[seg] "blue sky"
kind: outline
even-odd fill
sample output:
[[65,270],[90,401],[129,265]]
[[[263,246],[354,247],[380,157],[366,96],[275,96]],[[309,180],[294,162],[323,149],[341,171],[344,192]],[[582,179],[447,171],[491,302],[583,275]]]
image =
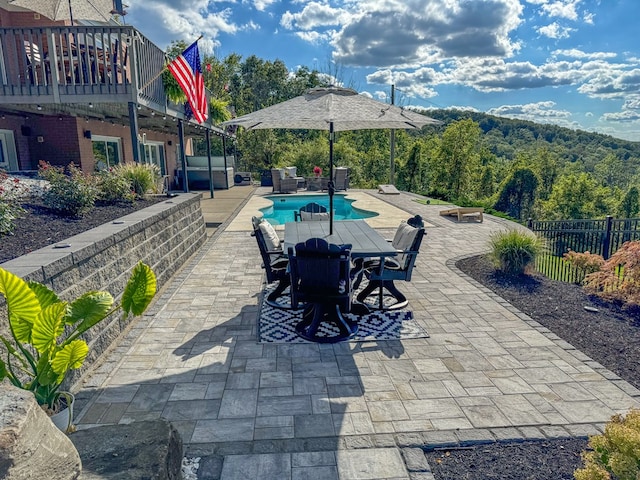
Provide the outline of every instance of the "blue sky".
[[405,106],[472,109],[488,113],[604,133],[628,140],[640,141],[640,43],[635,28],[640,17],[640,0],[320,0],[316,1],[252,0],[130,0],[125,22],[135,26],[159,47],[166,48],[172,40],[194,41],[201,33],[200,48],[221,58],[231,53],[271,60],[281,59],[291,71],[303,65],[337,77],[338,82],[384,101],[389,101],[390,85],[396,84],[396,103]]

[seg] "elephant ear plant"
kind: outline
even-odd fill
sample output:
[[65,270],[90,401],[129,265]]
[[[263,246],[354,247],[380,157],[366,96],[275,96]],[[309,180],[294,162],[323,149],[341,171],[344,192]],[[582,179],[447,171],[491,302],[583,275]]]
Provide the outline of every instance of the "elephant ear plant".
[[54,292],[44,285],[36,282],[27,282],[0,267],[0,291],[6,299],[7,317],[13,342],[0,335],[0,339],[6,350],[6,361],[0,359],[0,382],[6,378],[15,386],[33,392],[38,403],[53,411],[61,385],[70,370],[81,368],[89,351],[88,343],[80,337],[92,327],[122,309],[126,318],[129,314],[141,315],[149,305],[156,292],[156,277],[150,267],[140,262],[134,268],[123,293],[121,303],[116,305],[110,293],[103,291],[89,291],[72,302],[61,301]]

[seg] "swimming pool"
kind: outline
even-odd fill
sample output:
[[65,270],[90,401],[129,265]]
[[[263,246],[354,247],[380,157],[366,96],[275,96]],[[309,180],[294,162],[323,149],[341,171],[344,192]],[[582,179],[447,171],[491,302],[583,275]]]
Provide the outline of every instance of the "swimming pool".
[[[266,196],[265,198],[273,202],[272,206],[260,209],[263,214],[264,218],[272,224],[277,225],[295,221],[294,212],[299,210],[303,206],[311,202],[315,202],[329,209],[329,198],[327,194],[317,194],[313,195],[276,195]],[[353,207],[352,204],[355,200],[346,199],[345,195],[337,194],[334,197],[334,220],[357,219],[369,218],[378,216],[378,213],[368,211]]]

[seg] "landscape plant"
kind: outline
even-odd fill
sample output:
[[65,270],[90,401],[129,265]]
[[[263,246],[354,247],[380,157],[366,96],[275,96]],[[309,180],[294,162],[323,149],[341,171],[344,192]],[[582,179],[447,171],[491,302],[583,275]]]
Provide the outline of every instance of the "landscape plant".
[[124,163],[113,167],[113,172],[117,175],[126,179],[129,183],[131,190],[137,198],[141,198],[149,192],[156,191],[161,177],[159,168],[153,164],[128,163]]
[[637,480],[640,476],[640,410],[632,409],[626,416],[616,415],[607,423],[603,434],[590,437],[589,446],[592,450],[586,451],[581,454],[585,465],[574,472],[574,480]]
[[19,218],[25,213],[19,202],[22,196],[22,187],[19,179],[10,177],[4,172],[0,170],[0,235],[10,234],[15,229],[15,220]]
[[585,276],[584,285],[588,292],[610,301],[618,302],[628,307],[640,307],[640,241],[630,241],[624,243],[611,257],[604,262],[600,270]]
[[94,206],[98,193],[94,178],[90,175],[84,173],[72,163],[65,168],[53,166],[46,162],[40,160],[38,175],[49,182],[49,187],[45,191],[43,197],[43,204],[55,212],[64,216],[81,216],[91,210]]
[[123,175],[119,175],[115,169],[111,168],[110,169],[101,171],[96,174],[98,191],[98,199],[102,201],[112,203],[122,201],[131,202],[135,200],[135,194],[131,187],[131,181]]
[[105,291],[90,291],[69,302],[61,300],[56,293],[41,283],[24,280],[9,271],[0,268],[0,292],[5,298],[10,339],[0,335],[0,340],[5,347],[6,360],[0,360],[0,381],[7,379],[15,386],[32,392],[40,405],[54,412],[60,388],[70,370],[81,368],[89,352],[89,347],[82,335],[100,322],[121,311],[126,319],[128,315],[142,315],[155,295],[157,284],[155,274],[146,264],[139,262],[134,268],[122,295],[121,303],[115,304],[112,295]]
[[493,233],[490,238],[490,256],[496,267],[505,273],[513,275],[522,275],[534,262],[536,257],[542,250],[542,245],[539,239],[533,234],[517,228]]
[[588,251],[582,253],[570,250],[563,255],[563,260],[569,265],[573,267],[577,270],[578,274],[576,278],[577,282],[575,283],[581,283],[588,274],[600,271],[605,261],[601,255],[597,254],[593,254]]

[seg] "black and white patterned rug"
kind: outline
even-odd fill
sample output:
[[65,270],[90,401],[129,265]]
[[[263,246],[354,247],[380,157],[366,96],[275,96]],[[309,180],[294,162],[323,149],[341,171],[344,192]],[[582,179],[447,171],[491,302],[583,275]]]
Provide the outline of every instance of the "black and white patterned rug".
[[[406,308],[397,310],[381,311],[372,310],[369,314],[359,316],[345,313],[346,318],[358,322],[358,333],[348,341],[361,342],[383,340],[397,340],[415,338],[428,338],[428,334],[414,318],[411,310]],[[295,325],[302,320],[303,310],[286,309],[274,307],[268,304],[264,300],[273,289],[273,285],[268,285],[264,293],[258,318],[258,334],[260,343],[310,343],[298,335],[295,330]],[[322,324],[318,334],[330,337],[339,333],[337,329],[329,324]],[[286,300],[287,296],[283,296],[281,300]]]

